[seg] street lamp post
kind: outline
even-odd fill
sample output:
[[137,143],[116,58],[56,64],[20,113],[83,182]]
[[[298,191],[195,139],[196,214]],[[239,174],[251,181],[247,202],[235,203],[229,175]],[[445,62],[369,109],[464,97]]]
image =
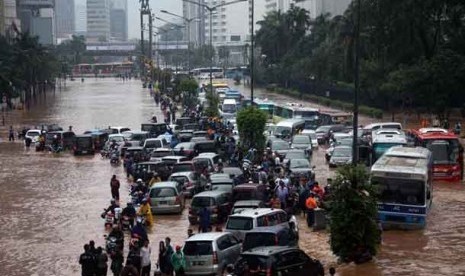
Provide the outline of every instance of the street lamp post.
[[161,10],[162,13],[165,13],[182,19],[186,21],[187,25],[187,31],[188,49],[188,70],[190,74],[191,68],[191,46],[190,27],[191,23],[193,20],[200,19],[200,17],[187,18],[165,10]]
[[354,95],[353,118],[353,142],[352,161],[353,165],[357,164],[358,160],[358,122],[359,102],[358,97],[360,86],[359,76],[360,72],[359,58],[360,54],[360,22],[361,10],[360,12],[361,1],[357,0],[357,16],[355,30],[355,57],[354,64],[355,68],[354,83]]
[[213,59],[213,55],[212,34],[212,15],[213,13],[217,8],[237,3],[242,2],[249,1],[247,0],[237,0],[229,2],[225,2],[214,6],[211,6],[201,3],[190,0],[182,0],[185,2],[191,3],[200,6],[204,8],[209,12],[210,22],[210,29],[209,34],[210,32],[209,42],[211,50],[210,61],[210,76],[209,74],[210,80],[210,91],[212,94],[213,90],[212,75]]
[[250,85],[251,85],[250,89],[251,97],[251,104],[253,107],[254,91],[254,0],[251,0],[251,50],[250,69]]

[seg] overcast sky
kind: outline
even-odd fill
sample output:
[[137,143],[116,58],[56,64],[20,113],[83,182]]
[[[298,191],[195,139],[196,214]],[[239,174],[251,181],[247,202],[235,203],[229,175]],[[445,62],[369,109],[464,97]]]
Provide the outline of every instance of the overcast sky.
[[[129,39],[134,38],[140,38],[140,16],[139,12],[140,6],[139,0],[127,0],[128,4],[128,33]],[[150,0],[150,7],[152,10],[152,12],[159,16],[168,20],[175,19],[171,16],[164,14],[160,15],[160,10],[166,10],[172,12],[176,14],[182,15],[182,0]],[[85,4],[87,0],[75,0],[76,4]],[[163,25],[163,23],[158,20],[155,20],[155,26]]]

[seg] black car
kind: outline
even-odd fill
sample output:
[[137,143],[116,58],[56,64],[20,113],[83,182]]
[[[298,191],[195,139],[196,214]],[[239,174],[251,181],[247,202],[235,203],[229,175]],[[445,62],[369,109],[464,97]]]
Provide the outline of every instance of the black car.
[[256,275],[267,275],[298,276],[324,276],[324,268],[320,261],[310,257],[303,251],[297,248],[277,246],[265,246],[263,247],[259,247],[243,252],[235,265],[235,275],[245,275],[246,269],[256,271],[261,271]]
[[150,181],[150,177],[151,173],[157,173],[160,177],[162,181],[166,181],[170,175],[170,170],[166,163],[157,161],[153,162],[154,161],[149,161],[147,162],[142,162],[135,165],[133,175],[134,179],[139,179],[139,178],[146,182]]
[[298,235],[295,230],[289,227],[281,225],[274,225],[276,226],[261,227],[253,229],[245,234],[244,240],[242,246],[243,251],[247,251],[257,247],[266,246],[287,246],[298,247]]
[[93,143],[93,139],[91,135],[76,135],[74,138],[72,149],[73,149],[73,154],[76,155],[83,155],[88,154],[92,155],[95,154],[95,151]]
[[211,140],[207,140],[203,141],[199,141],[195,142],[194,149],[195,155],[197,155],[201,153],[211,152],[214,153],[218,153],[217,148],[217,144],[215,141]]

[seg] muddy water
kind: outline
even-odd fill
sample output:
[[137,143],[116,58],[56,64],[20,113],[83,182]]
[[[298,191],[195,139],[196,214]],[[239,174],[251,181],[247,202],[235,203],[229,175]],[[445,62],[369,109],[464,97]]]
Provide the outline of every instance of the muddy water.
[[[116,174],[123,184],[120,192],[124,203],[128,199],[127,184],[122,168],[111,167],[108,160],[103,160],[98,156],[77,158],[67,154],[56,156],[24,149],[23,144],[3,142],[0,146],[0,184],[2,188],[0,195],[0,275],[80,275],[80,268],[77,261],[83,245],[90,240],[95,240],[98,245],[104,245],[103,235],[106,233],[99,213],[108,205],[110,196],[109,181],[112,174]],[[462,184],[441,184],[435,184],[434,206],[425,231],[402,232],[392,231],[384,233],[382,248],[376,261],[361,266],[345,265],[338,266],[338,275],[465,275],[465,195]],[[154,113],[161,116],[146,90],[142,89],[139,81],[125,82],[110,80],[89,80],[84,83],[68,83],[66,89],[47,98],[48,110],[40,105],[32,111],[23,114],[16,124],[34,125],[45,122],[57,123],[65,128],[71,124],[77,134],[91,128],[112,125],[128,126],[136,129]],[[155,225],[149,235],[152,242],[152,264],[156,261],[159,241],[169,235],[173,240],[173,244],[183,244],[188,226],[186,209],[181,216],[155,216]],[[302,218],[300,219],[300,245],[311,255],[323,261],[326,266],[336,265],[336,258],[330,253],[327,233],[308,231]],[[325,183],[325,179],[332,175],[324,162],[324,149],[318,149],[312,161],[317,167],[317,176],[320,182]]]

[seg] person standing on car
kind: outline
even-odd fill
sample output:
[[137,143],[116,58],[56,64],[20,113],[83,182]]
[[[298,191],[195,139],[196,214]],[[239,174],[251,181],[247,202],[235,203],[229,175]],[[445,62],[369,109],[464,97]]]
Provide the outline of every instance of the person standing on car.
[[95,260],[94,256],[90,251],[90,247],[88,244],[84,245],[84,253],[80,255],[79,262],[81,266],[81,275],[84,276],[94,276],[95,274],[94,267],[95,269]]
[[119,193],[120,183],[118,179],[117,180],[116,175],[113,175],[110,182],[111,192],[112,198],[116,200],[117,201],[119,201]]

